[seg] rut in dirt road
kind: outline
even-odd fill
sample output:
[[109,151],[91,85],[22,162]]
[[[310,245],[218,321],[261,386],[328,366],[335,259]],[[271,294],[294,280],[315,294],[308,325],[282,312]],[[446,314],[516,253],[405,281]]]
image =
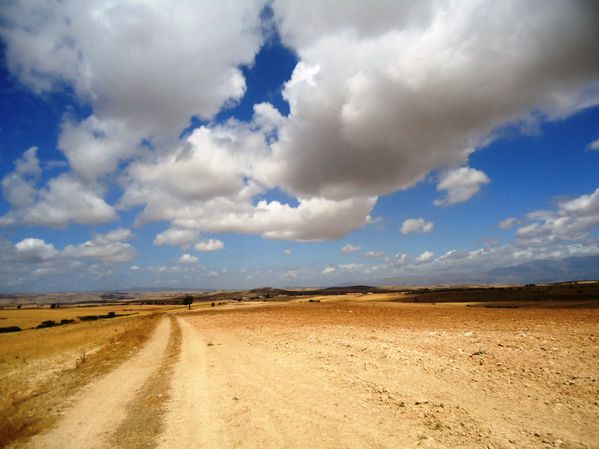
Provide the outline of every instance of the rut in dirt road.
[[126,406],[135,396],[137,391],[159,366],[168,344],[171,328],[170,319],[163,318],[144,347],[135,355],[122,365],[99,380],[87,386],[77,395],[73,406],[69,408],[54,428],[47,432],[33,438],[25,447],[29,448],[60,449],[95,449],[108,448],[107,438],[125,416]]
[[211,419],[210,406],[210,394],[206,369],[205,351],[206,344],[195,328],[184,319],[177,318],[181,326],[182,336],[182,344],[180,357],[173,374],[171,398],[168,404],[164,432],[159,438],[159,449],[212,448],[223,447],[223,433],[215,425],[215,420]]

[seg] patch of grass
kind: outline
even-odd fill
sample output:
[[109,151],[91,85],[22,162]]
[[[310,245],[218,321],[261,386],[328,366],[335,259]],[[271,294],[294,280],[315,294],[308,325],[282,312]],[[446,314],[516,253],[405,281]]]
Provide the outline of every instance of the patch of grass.
[[[75,394],[81,387],[117,366],[130,357],[132,352],[140,348],[155,327],[158,320],[158,315],[119,320],[118,326],[110,321],[78,326],[60,326],[40,331],[20,332],[13,337],[30,337],[10,339],[2,342],[7,351],[2,353],[0,368],[0,375],[4,381],[0,385],[0,447],[43,431],[56,421],[65,402],[65,398]],[[90,354],[79,352],[80,356],[70,356],[80,343],[91,344],[99,349]],[[57,365],[57,359],[61,355],[71,362]],[[45,338],[35,338],[43,333]],[[14,335],[5,335],[4,339]]]
[[171,334],[166,352],[157,373],[149,378],[139,390],[136,396],[128,407],[126,416],[111,437],[110,445],[115,448],[138,449],[145,449],[157,447],[158,437],[164,429],[164,416],[166,412],[166,405],[170,395],[170,381],[181,347],[181,331],[179,322],[171,315]]

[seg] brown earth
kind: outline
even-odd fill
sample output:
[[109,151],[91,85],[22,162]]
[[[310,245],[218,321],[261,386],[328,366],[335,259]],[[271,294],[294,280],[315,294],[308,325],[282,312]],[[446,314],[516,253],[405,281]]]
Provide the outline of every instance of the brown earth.
[[[146,447],[181,448],[495,448],[599,448],[599,309],[491,309],[446,305],[353,302],[333,303],[289,303],[260,306],[230,305],[177,315],[182,334],[180,349],[165,394],[164,431],[156,437],[149,431]],[[81,441],[103,441],[119,424],[106,421],[103,435],[97,436],[96,426],[79,425],[76,430]],[[64,419],[52,432],[64,432],[74,432]],[[90,392],[108,379],[114,372],[90,385]],[[122,403],[114,417],[124,416]],[[110,401],[110,387],[103,387]],[[145,364],[139,375],[149,371]],[[129,374],[135,381],[137,370]],[[154,352],[159,359],[162,350]]]

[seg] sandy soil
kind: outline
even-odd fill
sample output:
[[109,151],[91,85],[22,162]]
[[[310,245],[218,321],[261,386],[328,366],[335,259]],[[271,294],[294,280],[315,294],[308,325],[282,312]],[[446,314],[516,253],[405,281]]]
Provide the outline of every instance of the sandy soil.
[[162,447],[327,448],[396,447],[474,448],[599,447],[599,366],[595,362],[599,354],[599,313],[595,311],[557,310],[497,310],[431,306],[348,304],[301,304],[192,315],[184,318],[183,354],[174,379],[176,395],[170,406],[169,428],[162,438]]
[[[156,440],[147,442],[148,447],[173,448],[543,448],[599,448],[599,309],[495,309],[386,303],[289,303],[262,307],[225,306],[198,313],[177,315],[182,329],[181,350],[173,370],[163,432]],[[102,447],[107,429],[115,429],[138,385],[142,385],[165,348],[169,330],[165,320],[147,346],[126,364],[88,388],[54,431],[33,441],[33,447]]]
[[33,438],[25,447],[53,449],[105,448],[110,446],[105,442],[111,431],[125,418],[126,406],[135,395],[137,390],[159,365],[167,345],[170,332],[170,321],[165,318],[161,322],[145,346],[134,356],[118,368],[114,370],[107,375],[83,389],[73,400],[73,404],[61,419],[56,427],[48,432]]

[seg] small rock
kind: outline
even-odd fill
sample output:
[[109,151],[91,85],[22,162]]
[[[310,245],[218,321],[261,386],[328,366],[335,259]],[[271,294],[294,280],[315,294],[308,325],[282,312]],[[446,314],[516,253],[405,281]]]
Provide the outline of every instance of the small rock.
[[241,399],[237,396],[234,396],[232,399],[236,401],[240,400]]

